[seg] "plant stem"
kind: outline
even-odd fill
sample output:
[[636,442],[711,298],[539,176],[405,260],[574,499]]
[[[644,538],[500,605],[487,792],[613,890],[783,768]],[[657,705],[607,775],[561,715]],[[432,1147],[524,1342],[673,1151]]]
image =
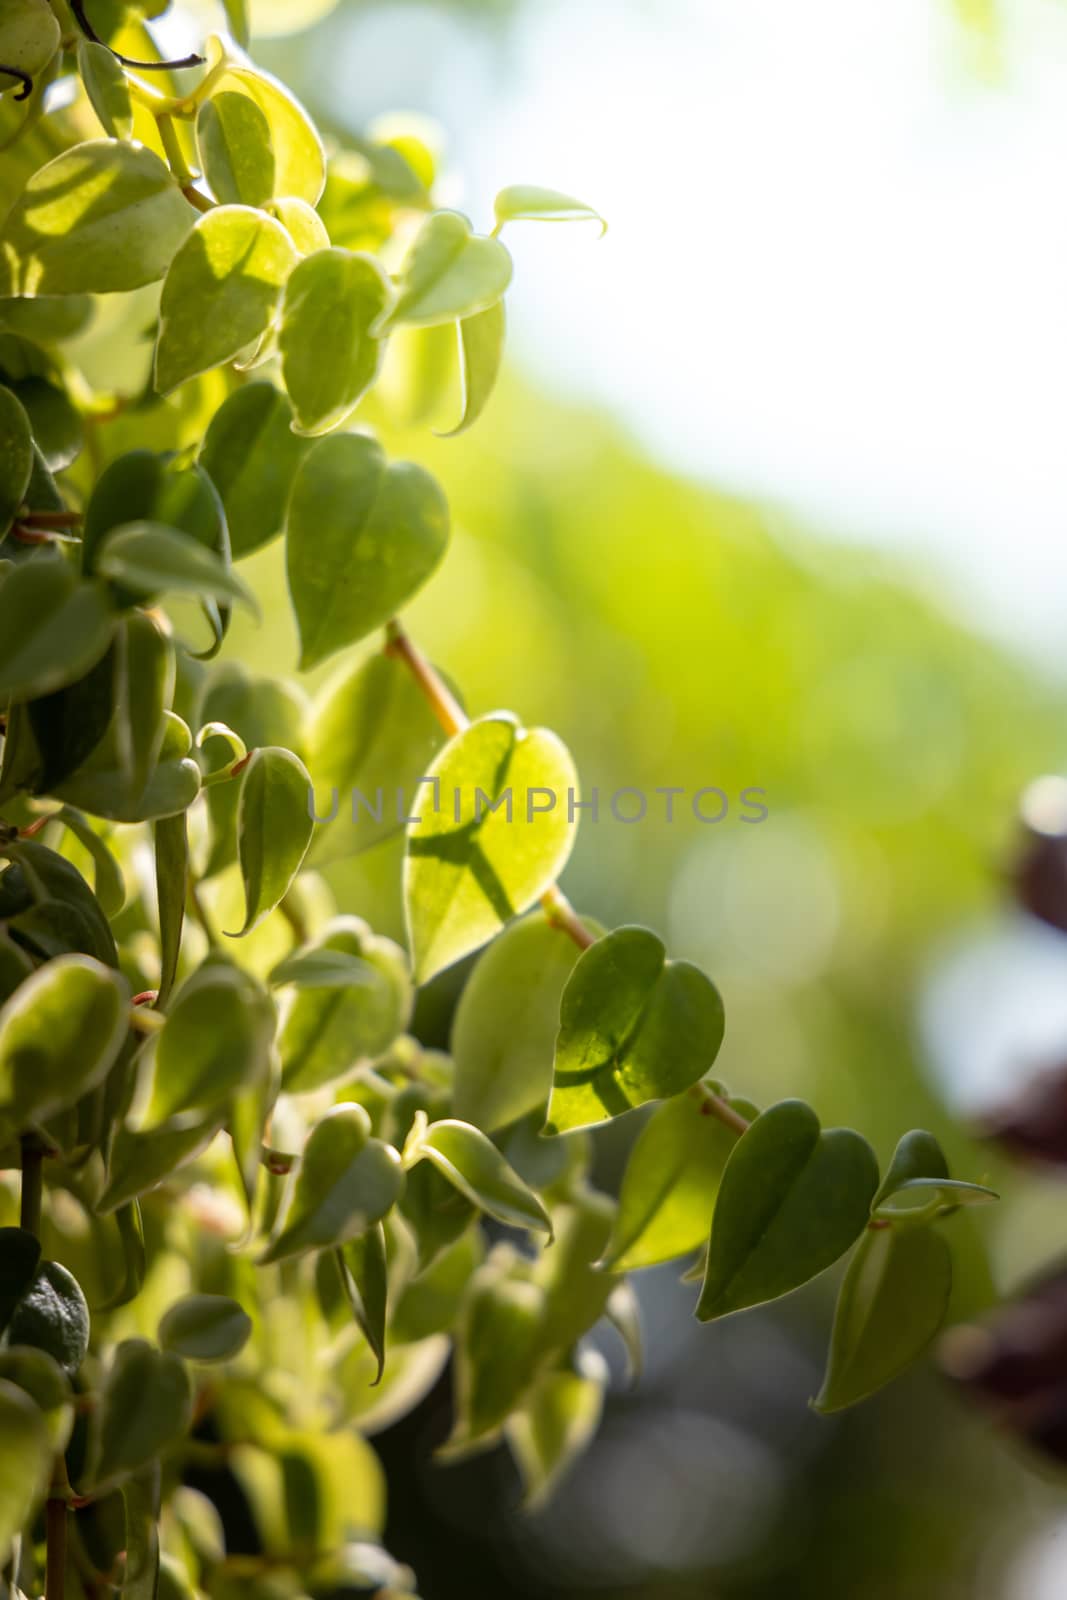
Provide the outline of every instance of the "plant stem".
[[702,1102],[702,1113],[712,1116],[740,1135],[746,1132],[751,1125],[748,1119],[738,1112],[723,1098],[704,1083],[697,1083],[689,1092]]
[[[65,1498],[50,1495],[45,1506],[46,1553],[45,1600],[63,1600],[65,1579],[67,1526],[67,1503]],[[54,1479],[53,1487],[57,1487]]]
[[[413,675],[445,733],[451,738],[470,726],[470,720],[433,666],[409,637],[396,618],[387,623],[385,653],[403,661]],[[556,884],[539,898],[550,924],[568,934],[580,948],[585,949],[595,942],[595,937],[586,929],[566,896]]]
[[23,1134],[20,1141],[21,1157],[20,1227],[39,1239],[41,1228],[43,1185],[43,1147],[34,1134]]

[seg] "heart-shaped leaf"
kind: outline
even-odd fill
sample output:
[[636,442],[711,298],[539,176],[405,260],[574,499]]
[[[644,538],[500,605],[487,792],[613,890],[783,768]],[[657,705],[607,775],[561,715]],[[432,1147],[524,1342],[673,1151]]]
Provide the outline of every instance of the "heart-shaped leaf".
[[388,317],[389,325],[404,323],[426,326],[450,321],[483,311],[502,297],[512,279],[512,258],[498,240],[473,234],[469,221],[454,211],[440,211],[428,217],[414,241],[402,268],[398,298]]
[[569,221],[593,220],[601,224],[601,236],[607,231],[607,224],[601,215],[590,206],[556,190],[530,185],[512,185],[501,190],[496,196],[494,207],[498,232],[507,222],[516,220]]
[[398,1151],[371,1136],[371,1121],[362,1107],[353,1103],[335,1106],[311,1131],[292,1183],[289,1204],[282,1217],[281,1226],[260,1259],[263,1263],[277,1261],[314,1249],[342,1245],[379,1221],[402,1195],[404,1178]]
[[442,559],[450,533],[447,504],[433,477],[410,463],[388,463],[380,446],[367,436],[344,434],[320,440],[307,454],[296,473],[289,507],[287,533],[287,573],[301,640],[300,668],[305,671],[383,624],[421,587]]
[[287,397],[270,383],[253,381],[235,390],[215,413],[209,425],[199,460],[222,496],[234,560],[250,554],[282,533],[291,485],[298,466],[309,446],[291,430],[292,410]]
[[12,295],[58,295],[126,291],[161,279],[197,217],[163,160],[144,146],[108,139],[83,143],[59,154],[32,175],[0,230],[0,290]]
[[242,774],[237,823],[238,853],[246,900],[246,916],[240,935],[248,934],[278,905],[289,889],[305,857],[314,827],[309,804],[311,780],[301,761],[289,751],[275,746],[255,750]]
[[551,1220],[538,1198],[483,1132],[461,1121],[446,1119],[431,1124],[414,1138],[406,1160],[425,1158],[475,1206],[506,1225],[552,1233]]
[[463,395],[463,411],[459,422],[443,436],[455,437],[469,429],[481,415],[494,389],[502,361],[506,334],[506,314],[503,300],[482,311],[461,319],[458,325],[461,379]]
[[582,954],[563,992],[556,1044],[553,1085],[545,1130],[557,1133],[602,1122],[648,1101],[676,1095],[696,1082],[712,1066],[722,1041],[724,1029],[723,1004],[712,981],[689,963],[668,961],[662,941],[647,929],[625,926],[605,936]]
[[405,954],[393,941],[377,936],[358,918],[344,917],[327,924],[317,945],[304,949],[302,955],[337,954],[357,959],[364,965],[369,982],[356,985],[302,988],[294,997],[284,1018],[279,1041],[283,1070],[283,1085],[288,1093],[304,1093],[341,1080],[366,1061],[382,1054],[407,1025],[413,1001]]
[[510,918],[528,909],[555,881],[569,857],[577,827],[571,802],[577,792],[577,777],[569,754],[557,736],[543,728],[524,730],[510,714],[500,713],[475,721],[446,745],[431,767],[419,801],[419,819],[409,824],[404,879],[407,920],[417,982],[421,983],[487,941]]
[[[696,1093],[678,1095],[656,1109],[639,1136],[631,1152],[624,1175],[613,1234],[601,1265],[622,1272],[653,1265],[696,1250],[706,1242],[722,1172],[739,1135],[713,1116],[704,1114],[707,1103]],[[746,1116],[751,1110],[744,1102],[738,1108]]]
[[281,223],[250,206],[220,206],[202,215],[172,261],[164,282],[160,308],[160,326],[155,358],[155,388],[165,395],[191,377],[231,361],[264,332],[273,319],[285,282],[299,256]]
[[127,1339],[117,1346],[100,1395],[95,1421],[94,1480],[96,1484],[127,1476],[152,1460],[187,1432],[192,1413],[192,1389],[185,1367],[177,1355],[156,1349],[143,1339]]
[[[456,1116],[490,1133],[532,1112],[544,1113],[552,1086],[552,1067],[562,993],[581,952],[572,939],[538,911],[504,929],[482,954],[464,988],[454,1015],[451,1044],[455,1065],[453,1100]],[[598,935],[602,929],[587,920],[585,925]]]
[[9,388],[0,386],[0,540],[9,529],[17,511],[22,506],[33,468],[33,436],[29,418],[21,402]]
[[261,107],[248,95],[230,90],[217,93],[201,105],[196,120],[196,138],[205,177],[220,204],[260,207],[274,194],[275,163],[269,122]]
[[283,374],[300,434],[316,435],[328,432],[349,414],[377,376],[383,346],[370,332],[392,300],[391,283],[374,257],[329,247],[306,257],[293,271],[286,286],[279,335]]
[[878,1166],[869,1145],[858,1133],[840,1128],[823,1131],[813,1110],[798,1100],[785,1100],[764,1111],[735,1145],[724,1171],[713,1216],[705,1276],[696,1314],[702,1322],[780,1297],[812,1279],[839,1258],[867,1226],[870,1204],[878,1184]]
[[146,1064],[152,1071],[152,1087],[142,1126],[147,1132],[180,1115],[187,1122],[201,1118],[224,1105],[237,1090],[261,1084],[269,1073],[275,1014],[270,998],[249,974],[220,960],[202,966],[178,993],[161,1031],[152,1036],[145,1047]]
[[820,1412],[832,1412],[857,1403],[888,1383],[916,1359],[941,1327],[948,1307],[952,1283],[952,1263],[948,1244],[934,1228],[901,1228],[867,1228],[850,1262],[838,1294],[827,1372],[813,1407]]
[[191,1294],[171,1305],[158,1325],[160,1346],[187,1360],[210,1362],[229,1360],[238,1354],[247,1342],[252,1332],[252,1320],[238,1303],[224,1294]]
[[101,1082],[115,1061],[126,1035],[129,992],[126,982],[116,971],[83,954],[61,955],[34,971],[0,1010],[0,1111],[19,1126],[42,1119]]
[[322,142],[307,113],[293,95],[277,80],[265,73],[242,63],[230,67],[216,84],[213,98],[219,94],[235,92],[250,98],[262,112],[270,130],[274,162],[273,193],[279,196],[299,198],[312,207],[319,201],[325,183],[326,165]]

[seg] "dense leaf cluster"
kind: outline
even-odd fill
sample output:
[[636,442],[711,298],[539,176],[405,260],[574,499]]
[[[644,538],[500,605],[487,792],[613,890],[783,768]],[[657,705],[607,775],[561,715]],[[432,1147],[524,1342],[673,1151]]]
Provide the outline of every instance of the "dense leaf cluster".
[[[574,911],[556,884],[574,845],[576,814],[542,798],[578,792],[573,760],[556,735],[500,711],[472,719],[396,618],[445,557],[450,519],[443,490],[421,466],[389,459],[368,425],[390,360],[432,391],[445,353],[461,374],[460,432],[483,412],[501,362],[512,260],[499,234],[516,220],[599,220],[590,208],[554,191],[514,186],[497,195],[491,235],[436,204],[434,154],[411,132],[327,152],[307,112],[232,39],[212,39],[194,71],[137,69],[152,41],[136,16],[106,45],[60,0],[0,0],[0,133],[11,150],[0,184],[0,807],[0,1149],[11,1180],[0,1195],[0,1555],[16,1591],[82,1594],[328,1595],[344,1587],[408,1591],[415,1580],[382,1550],[382,1476],[365,1438],[414,1406],[454,1356],[455,1422],[446,1457],[507,1440],[533,1503],[546,1496],[595,1430],[607,1377],[583,1338],[605,1316],[640,1355],[630,1271],[691,1257],[704,1322],[788,1294],[849,1252],[818,1409],[848,1406],[897,1375],[941,1326],[952,1277],[943,1218],[989,1191],[953,1180],[931,1136],[906,1134],[884,1178],[865,1139],[788,1100],[762,1111],[709,1077],[725,1031],[714,983],[642,927],[604,928]],[[363,786],[423,798],[405,827],[406,951],[334,901],[316,867],[372,844],[367,816],[315,822],[314,796]],[[257,608],[235,563],[282,537],[303,671],[340,656],[337,673],[311,704],[295,684],[216,661],[235,607]],[[86,329],[115,305],[153,341],[141,397],[120,403],[86,353]],[[409,1031],[416,987],[484,946],[455,1013],[451,1057],[423,1047]],[[589,1183],[591,1129],[654,1101],[615,1202]],[[248,1503],[260,1554],[233,1555],[213,1503],[185,1481],[203,1461],[224,1463]]]

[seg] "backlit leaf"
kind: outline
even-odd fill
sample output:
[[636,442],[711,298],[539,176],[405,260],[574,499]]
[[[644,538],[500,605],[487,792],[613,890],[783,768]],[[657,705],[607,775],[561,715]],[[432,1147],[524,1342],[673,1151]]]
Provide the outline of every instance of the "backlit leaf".
[[301,761],[290,752],[275,746],[255,750],[241,775],[237,825],[238,851],[246,901],[246,916],[240,934],[248,934],[285,896],[305,857],[314,827],[309,808],[310,778]]
[[580,201],[552,189],[529,185],[512,185],[501,190],[496,196],[494,207],[498,231],[509,221],[525,220],[556,221],[593,220],[601,224],[601,234],[607,232],[607,224],[597,211]]
[[444,436],[453,438],[463,433],[475,423],[482,413],[494,389],[502,361],[506,334],[506,314],[502,300],[482,311],[461,319],[458,325],[461,379],[463,394],[463,411],[460,421]]
[[398,1152],[371,1136],[369,1118],[361,1106],[352,1103],[335,1106],[311,1131],[292,1183],[289,1202],[278,1231],[260,1259],[264,1262],[277,1261],[308,1250],[345,1244],[383,1218],[402,1194],[404,1179]]
[[269,122],[260,105],[249,95],[231,90],[217,93],[201,105],[196,120],[196,137],[204,174],[217,200],[224,205],[262,206],[274,193],[275,163]]
[[101,1082],[111,1067],[126,1036],[129,993],[125,980],[115,971],[86,955],[68,954],[46,963],[24,982],[0,1010],[0,1112],[22,1125],[44,1118]]
[[292,272],[286,285],[279,335],[283,376],[294,410],[299,433],[315,436],[329,431],[346,417],[376,378],[383,345],[370,331],[392,299],[392,287],[375,258],[330,247],[305,257]]
[[390,940],[375,935],[359,918],[341,917],[326,926],[318,942],[301,953],[305,955],[336,953],[356,958],[367,966],[369,982],[341,987],[303,988],[296,993],[283,1021],[279,1041],[283,1067],[283,1087],[290,1093],[306,1092],[340,1080],[364,1062],[382,1054],[405,1028],[411,1012],[412,994],[404,952]]
[[148,1131],[178,1115],[202,1117],[222,1106],[236,1090],[261,1084],[269,1071],[275,1012],[270,999],[250,975],[220,960],[201,968],[181,989],[169,1010],[164,1028],[150,1038],[145,1048],[152,1068],[152,1089],[142,1126]]
[[78,70],[90,102],[105,132],[113,139],[129,139],[133,131],[133,114],[129,85],[124,71],[112,50],[106,46],[80,36],[75,47]]
[[388,324],[431,325],[470,316],[486,309],[501,299],[511,280],[512,264],[509,253],[497,240],[474,234],[467,219],[455,211],[443,211],[432,214],[423,224],[402,266],[398,299],[388,315]]
[[507,1225],[552,1233],[551,1221],[540,1201],[486,1136],[478,1129],[458,1120],[447,1119],[431,1123],[415,1144],[413,1153],[426,1158],[475,1206]]

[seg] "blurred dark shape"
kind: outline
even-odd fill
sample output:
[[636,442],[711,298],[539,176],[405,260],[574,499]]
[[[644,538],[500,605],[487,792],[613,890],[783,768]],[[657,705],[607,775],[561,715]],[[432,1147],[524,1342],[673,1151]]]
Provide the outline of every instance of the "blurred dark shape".
[[980,1324],[962,1325],[950,1331],[942,1342],[939,1360],[946,1375],[990,1409],[999,1426],[1057,1462],[1067,1463],[1067,1266],[1061,1266],[1018,1299]]
[[986,1133],[1016,1155],[1057,1166],[1067,1166],[1067,1061],[1044,1070],[1002,1111],[991,1116],[986,1123]]
[[1061,932],[1067,932],[1067,780],[1047,775],[1034,781],[1023,795],[1021,814],[1024,832],[1022,844],[1012,870],[1016,895],[1021,905],[1033,915]]

